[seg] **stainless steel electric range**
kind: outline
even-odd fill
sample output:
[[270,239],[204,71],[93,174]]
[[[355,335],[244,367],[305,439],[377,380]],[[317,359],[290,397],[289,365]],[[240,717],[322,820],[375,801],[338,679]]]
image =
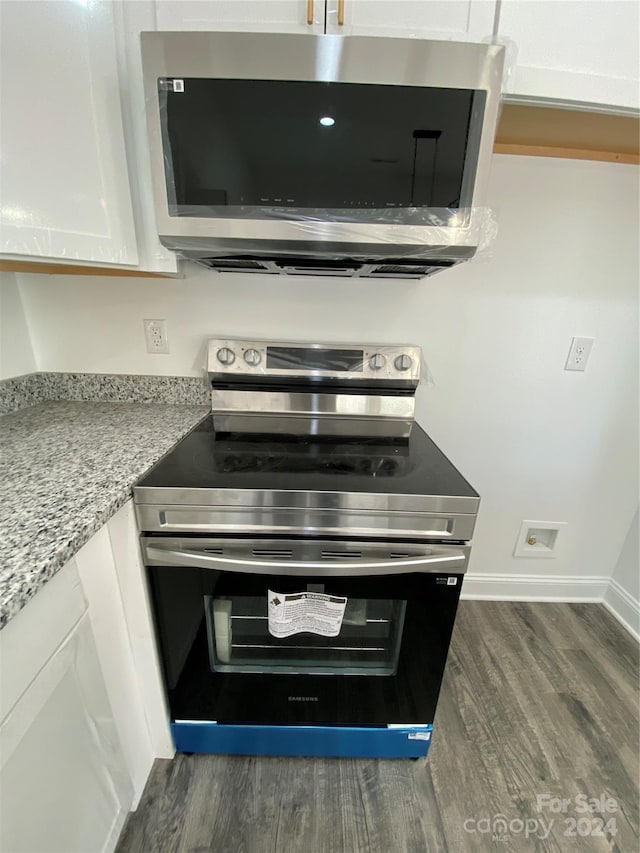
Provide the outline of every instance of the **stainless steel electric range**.
[[413,419],[421,366],[418,346],[330,345],[220,339],[208,343],[208,372],[213,411],[140,481],[134,492],[176,747],[179,751],[253,754],[416,757],[428,754],[435,713],[479,502],[478,495]]

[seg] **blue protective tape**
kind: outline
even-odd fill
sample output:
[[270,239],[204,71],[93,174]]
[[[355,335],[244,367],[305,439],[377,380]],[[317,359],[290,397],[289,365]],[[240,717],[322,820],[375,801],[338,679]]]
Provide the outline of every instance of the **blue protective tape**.
[[182,752],[255,755],[355,757],[390,758],[416,758],[426,756],[430,747],[433,725],[414,727],[388,728],[313,726],[274,726],[222,724],[194,721],[178,722],[171,725],[177,751]]

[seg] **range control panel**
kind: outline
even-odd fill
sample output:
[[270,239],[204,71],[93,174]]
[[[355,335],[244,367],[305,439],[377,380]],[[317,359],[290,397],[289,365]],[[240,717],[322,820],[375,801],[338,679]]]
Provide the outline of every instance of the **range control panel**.
[[393,380],[404,380],[417,384],[420,378],[421,360],[421,350],[418,346],[381,344],[373,345],[316,344],[215,338],[209,341],[207,363],[209,376],[224,375],[336,378],[382,382]]

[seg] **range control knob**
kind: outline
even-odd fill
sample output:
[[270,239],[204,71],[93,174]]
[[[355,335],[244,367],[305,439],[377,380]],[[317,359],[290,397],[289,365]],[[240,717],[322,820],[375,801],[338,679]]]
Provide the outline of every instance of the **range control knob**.
[[249,348],[244,353],[244,359],[246,363],[250,366],[258,366],[263,358],[260,353],[257,349]]
[[217,358],[220,363],[226,366],[230,366],[235,360],[235,354],[230,348],[226,347],[221,347],[217,352]]
[[369,361],[369,365],[371,369],[376,371],[382,369],[386,365],[386,360],[385,356],[380,353],[375,353],[370,357]]
[[405,371],[411,368],[412,364],[412,358],[406,354],[401,354],[396,357],[394,361],[395,368],[399,371]]

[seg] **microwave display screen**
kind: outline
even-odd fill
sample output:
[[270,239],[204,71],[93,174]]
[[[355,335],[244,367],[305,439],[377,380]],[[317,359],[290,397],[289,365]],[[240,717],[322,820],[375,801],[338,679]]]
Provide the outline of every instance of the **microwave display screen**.
[[294,347],[269,347],[267,349],[267,368],[292,370],[297,369],[319,370],[337,372],[363,372],[363,351],[359,350],[308,348]]
[[471,205],[472,182],[464,176],[475,174],[486,95],[484,91],[392,85],[233,79],[158,78],[158,88],[169,211],[171,216],[272,218],[310,216],[316,211],[353,221],[365,210],[367,222],[400,222],[425,224],[425,209],[453,210]]

